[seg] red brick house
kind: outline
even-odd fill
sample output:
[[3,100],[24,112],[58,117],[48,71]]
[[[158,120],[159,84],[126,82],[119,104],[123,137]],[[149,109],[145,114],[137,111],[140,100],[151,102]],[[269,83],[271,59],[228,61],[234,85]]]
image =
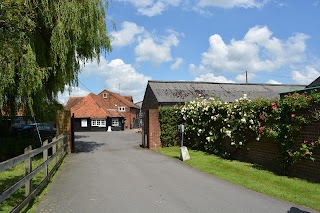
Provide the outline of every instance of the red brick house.
[[137,116],[139,108],[139,107],[134,104],[133,101],[132,96],[122,96],[116,93],[111,92],[105,89],[98,94],[98,95],[104,99],[106,103],[108,103],[111,107],[119,112],[123,115],[125,119],[124,126],[126,128],[133,128],[134,123],[134,119],[136,119],[138,115]]
[[65,107],[65,110],[70,110],[74,117],[74,131],[107,131],[110,127],[113,131],[122,130],[133,127],[133,121],[136,117],[138,107],[132,102],[132,96],[122,96],[118,94],[111,92],[107,90],[104,90],[97,95],[91,93],[84,97],[70,97]]

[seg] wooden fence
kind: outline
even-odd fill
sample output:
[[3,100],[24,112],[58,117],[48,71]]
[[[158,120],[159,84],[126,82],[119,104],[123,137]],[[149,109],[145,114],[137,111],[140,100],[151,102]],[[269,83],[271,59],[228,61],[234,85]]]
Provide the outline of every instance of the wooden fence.
[[[27,147],[24,154],[0,163],[0,172],[9,169],[22,162],[25,162],[25,176],[20,180],[0,194],[0,203],[2,202],[22,187],[25,186],[25,199],[11,211],[13,212],[20,212],[46,185],[51,177],[61,164],[64,158],[67,153],[67,146],[66,137],[62,134],[54,139],[49,144],[47,139],[43,144],[43,146],[37,149],[33,150],[31,146]],[[33,189],[32,186],[32,180],[40,171],[44,171],[44,178],[37,188]],[[32,167],[32,158],[41,153],[43,153],[43,163],[39,166],[33,170]],[[50,172],[49,170],[49,163],[54,160],[54,165]],[[52,147],[52,154],[50,157],[48,154],[48,150]]]

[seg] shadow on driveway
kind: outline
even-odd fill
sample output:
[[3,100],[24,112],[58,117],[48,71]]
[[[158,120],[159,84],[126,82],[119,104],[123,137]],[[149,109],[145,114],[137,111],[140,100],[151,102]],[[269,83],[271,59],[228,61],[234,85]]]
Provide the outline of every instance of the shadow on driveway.
[[100,143],[89,141],[81,141],[77,140],[76,142],[75,140],[75,153],[86,153],[91,152],[91,153],[96,150],[105,145],[104,143]]
[[289,211],[286,213],[311,213],[309,211],[305,211],[301,210],[300,209],[295,207],[291,207]]

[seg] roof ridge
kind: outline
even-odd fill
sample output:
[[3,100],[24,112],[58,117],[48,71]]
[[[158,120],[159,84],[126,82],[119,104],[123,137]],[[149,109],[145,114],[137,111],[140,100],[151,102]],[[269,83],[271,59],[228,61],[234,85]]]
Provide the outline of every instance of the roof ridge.
[[202,84],[217,84],[234,85],[253,85],[270,86],[305,86],[307,85],[299,84],[277,84],[259,83],[235,83],[221,82],[217,82],[199,81],[176,81],[158,80],[148,80],[148,83],[185,83]]

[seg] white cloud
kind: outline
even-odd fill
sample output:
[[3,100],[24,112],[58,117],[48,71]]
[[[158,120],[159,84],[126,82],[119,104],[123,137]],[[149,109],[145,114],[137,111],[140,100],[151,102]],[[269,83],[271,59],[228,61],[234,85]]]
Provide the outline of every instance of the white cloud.
[[151,37],[142,38],[138,45],[136,46],[135,51],[136,56],[136,61],[140,62],[143,61],[149,61],[155,66],[157,66],[161,64],[161,63],[168,62],[172,60],[171,53],[171,48],[172,46],[176,46],[179,44],[179,40],[175,34],[172,34],[164,38],[159,41]]
[[219,83],[235,83],[234,81],[226,79],[224,76],[216,76],[212,73],[205,73],[207,74],[200,75],[200,76],[195,78],[195,81],[214,82]]
[[183,59],[181,58],[177,58],[175,62],[175,63],[172,64],[171,67],[172,70],[178,70],[182,64],[183,63]]
[[304,70],[300,71],[292,71],[292,77],[293,81],[294,81],[299,84],[309,84],[313,81],[320,76],[320,72],[314,68],[309,66],[306,66]]
[[256,75],[255,74],[250,72],[249,74],[248,72],[246,77],[246,74],[246,73],[242,73],[237,75],[235,79],[237,82],[242,83],[246,83],[246,79],[247,77],[248,82],[248,83],[252,82]]
[[169,0],[171,1],[165,0],[119,0],[117,1],[131,3],[137,10],[138,13],[149,17],[160,15],[171,7],[180,7],[187,10],[192,10],[203,14],[207,14],[209,13],[203,9],[210,7],[215,7],[228,9],[233,8],[259,8],[264,6],[269,0],[190,0],[186,1],[178,0]]
[[[165,31],[169,34],[166,36],[158,36],[153,33],[149,32],[142,27],[137,25],[136,23],[126,21],[122,23],[122,30],[118,31],[111,32],[111,34],[114,38],[111,45],[120,47],[130,45],[135,45],[134,52],[135,50],[136,60],[138,62],[147,61],[152,62],[153,66],[157,66],[162,63],[169,62],[173,60],[171,54],[171,48],[179,44],[178,36],[184,36],[184,34],[175,31],[171,29]],[[182,63],[182,59],[179,58],[173,66],[172,64],[172,69],[178,69],[181,63]]]
[[87,65],[82,69],[82,74],[92,75],[96,75],[106,80],[105,83],[106,88],[114,92],[119,92],[119,82],[120,84],[120,91],[122,95],[132,95],[135,102],[140,101],[143,99],[144,92],[146,88],[147,83],[151,78],[142,74],[137,72],[134,67],[130,64],[126,64],[120,59],[115,59],[109,62],[105,58],[101,56],[100,64],[98,65],[97,61],[95,60]]
[[238,40],[232,39],[228,45],[223,40],[220,35],[216,34],[210,36],[209,42],[210,46],[207,52],[203,52],[201,66],[205,67],[205,70],[212,71],[242,71],[247,70],[251,72],[260,71],[271,71],[276,70],[285,66],[290,66],[304,62],[305,58],[306,45],[305,43],[309,36],[301,33],[298,33],[283,41],[273,36],[271,31],[266,27],[256,26],[248,30],[248,31],[242,40]]
[[124,21],[121,26],[123,28],[119,31],[117,31],[111,32],[111,34],[114,38],[114,40],[112,42],[112,46],[124,46],[132,44],[136,40],[136,36],[143,33],[145,31],[143,27],[138,26],[135,24],[136,23]]
[[164,2],[158,1],[149,7],[139,8],[138,11],[140,14],[145,15],[149,17],[156,16],[154,15],[159,15],[165,10],[167,6]]
[[181,1],[182,0],[172,0],[168,1],[166,0],[159,0],[153,1],[155,0],[119,0],[117,1],[124,2],[128,2],[134,5],[136,8],[139,14],[144,15],[150,17],[154,16],[159,15],[170,7],[176,7],[180,5]]
[[[61,93],[60,91],[58,94],[58,100],[61,104],[65,105],[70,97],[83,97],[89,94],[89,92],[78,87],[71,87],[67,85],[65,85],[65,92]],[[70,89],[70,93],[69,91]]]
[[282,84],[282,83],[275,80],[271,80],[273,79],[269,80],[269,81],[265,83],[270,84]]
[[198,0],[197,5],[199,7],[208,7],[208,6],[212,7],[231,8],[237,7],[250,8],[258,8],[263,6],[267,1],[265,0],[261,1],[257,0]]

